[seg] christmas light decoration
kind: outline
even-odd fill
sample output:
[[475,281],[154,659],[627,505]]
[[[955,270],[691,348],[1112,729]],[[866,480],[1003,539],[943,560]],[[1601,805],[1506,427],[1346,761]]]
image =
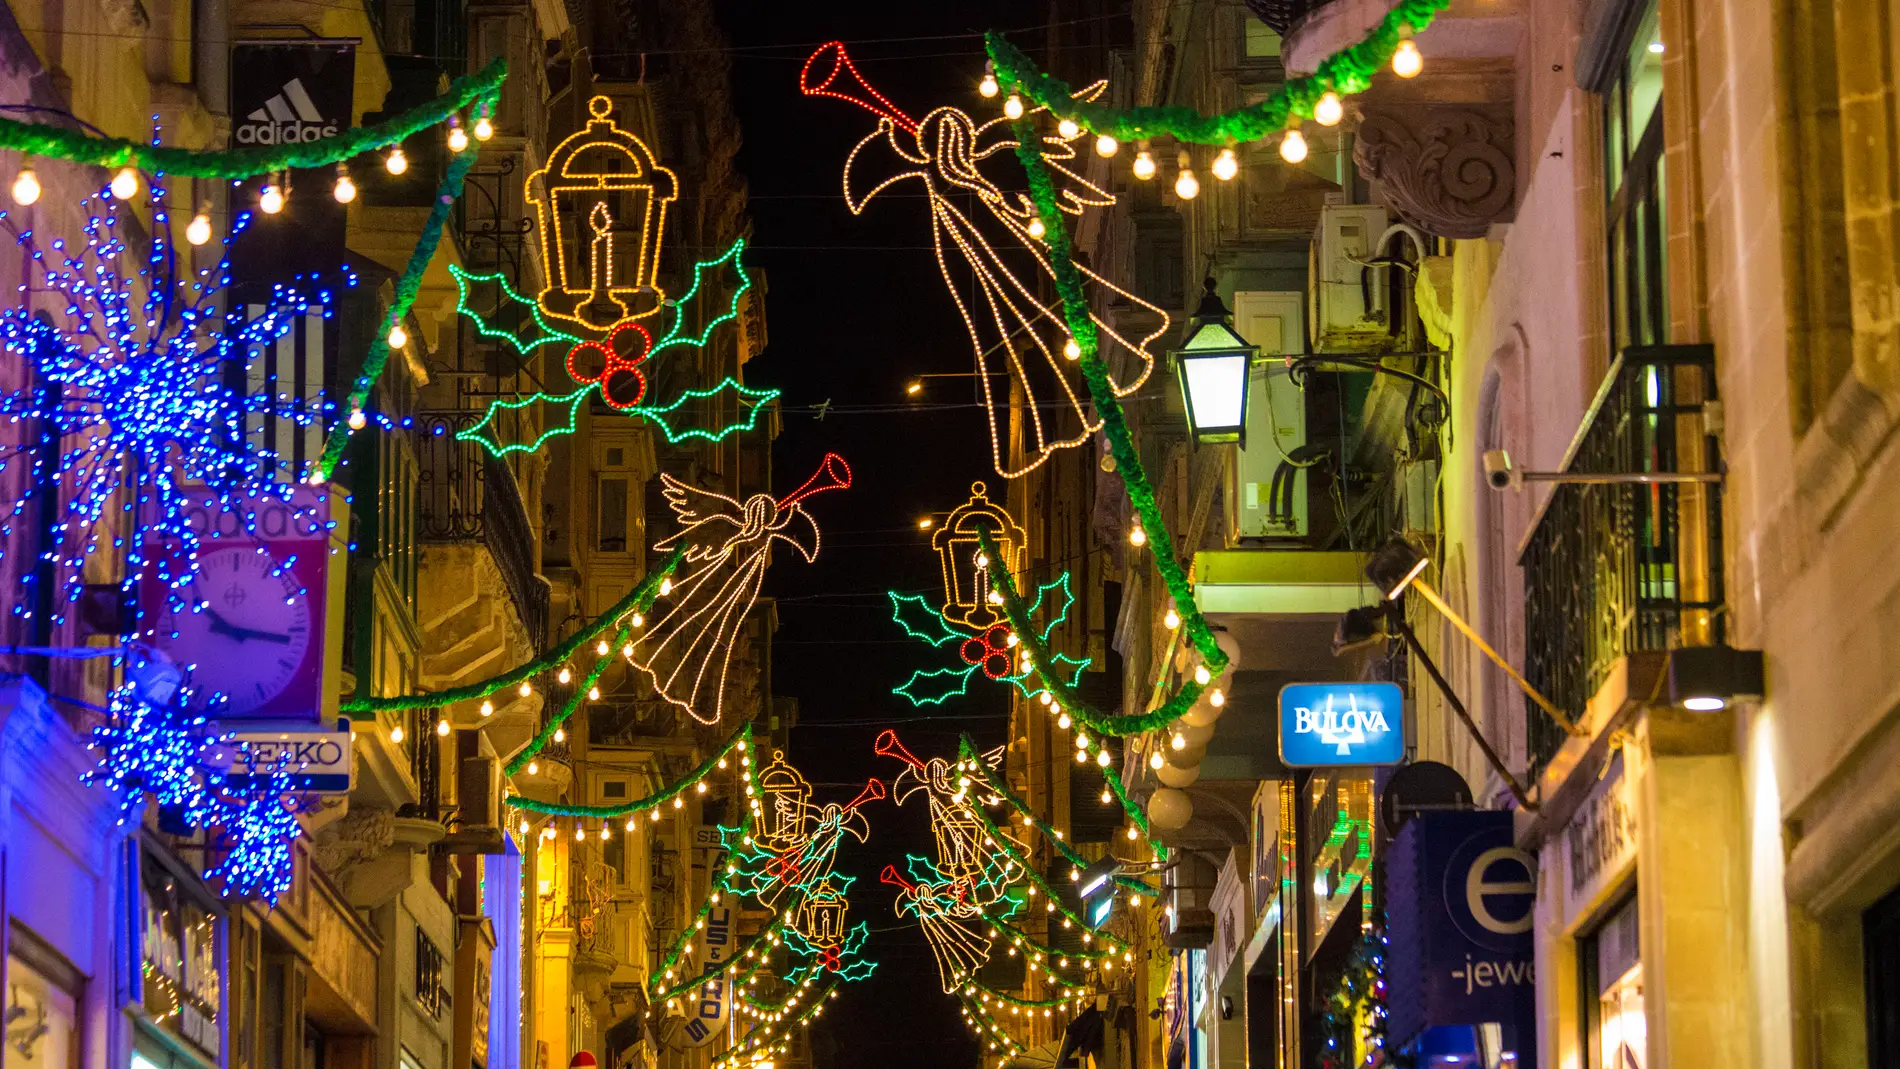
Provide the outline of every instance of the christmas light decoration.
[[[726,831],[721,832],[732,858],[726,869],[725,885],[773,909],[785,907],[788,900],[804,901],[816,887],[833,878],[837,851],[847,833],[861,842],[868,840],[869,825],[861,806],[888,796],[884,783],[873,778],[850,803],[814,805],[809,801],[811,788],[801,775],[783,761],[783,753],[775,753],[773,761],[759,771],[755,780],[759,802],[752,834],[734,844]],[[820,939],[818,932],[806,931],[807,939]]]
[[[546,281],[537,299],[544,313],[592,331],[607,331],[626,320],[642,318],[660,309],[666,295],[656,284],[667,206],[679,196],[676,174],[660,165],[644,142],[611,120],[612,99],[597,95],[588,102],[589,121],[553,148],[544,166],[527,176],[523,196],[534,207]],[[631,208],[628,218],[616,218],[616,211]]]
[[[477,442],[494,456],[535,451],[552,438],[576,432],[581,406],[598,392],[608,404],[625,415],[641,417],[656,425],[671,443],[693,438],[715,441],[755,427],[761,406],[778,397],[780,391],[748,388],[731,376],[709,389],[687,390],[664,404],[640,405],[646,378],[640,367],[673,348],[700,348],[709,342],[715,329],[737,316],[742,295],[752,286],[741,257],[746,242],[741,237],[719,257],[694,264],[692,288],[677,301],[664,302],[671,311],[670,328],[655,341],[642,326],[631,321],[619,322],[592,340],[582,336],[596,333],[579,324],[555,325],[539,303],[516,294],[502,275],[476,275],[450,265],[458,287],[458,312],[470,319],[479,335],[503,341],[525,358],[547,345],[567,345],[566,367],[580,388],[564,394],[536,393],[517,399],[492,401],[481,421],[456,433],[457,439]],[[566,409],[565,417],[548,420],[538,438],[530,442],[505,442],[496,437],[498,416],[540,404]],[[729,266],[739,283],[722,304],[702,309],[708,277]],[[727,411],[722,395],[731,395],[740,418],[722,427],[691,427],[683,422],[703,410]],[[524,308],[537,329],[527,334],[491,327],[488,317]],[[495,309],[485,315],[471,305],[471,293],[477,285],[496,287]],[[615,342],[616,337],[644,339],[637,352]],[[695,334],[688,325],[702,319],[705,325]],[[617,378],[637,383],[637,389],[616,383]],[[712,405],[696,404],[709,398],[722,398]]]
[[681,525],[679,532],[657,544],[655,548],[685,547],[685,563],[694,570],[666,592],[667,608],[652,615],[635,640],[630,662],[648,675],[659,696],[705,724],[720,721],[732,648],[757,597],[774,542],[792,546],[809,564],[820,550],[819,528],[801,503],[810,495],[851,486],[851,469],[841,456],[827,453],[814,475],[796,490],[775,501],[769,494],[756,494],[744,501],[692,486],[662,473],[663,495]]
[[200,151],[166,147],[150,142],[101,137],[73,129],[0,118],[0,150],[119,170],[131,169],[136,192],[137,172],[206,179],[241,180],[290,169],[305,169],[327,166],[398,143],[414,133],[439,124],[473,104],[490,108],[498,99],[507,64],[498,58],[475,74],[455,79],[444,95],[372,126],[346,128],[336,136],[285,144],[218,151]]
[[1001,91],[1024,97],[1027,102],[1094,132],[1128,140],[1168,135],[1181,142],[1215,145],[1261,141],[1281,132],[1295,118],[1314,117],[1314,108],[1327,94],[1346,95],[1370,89],[1372,76],[1389,61],[1399,77],[1415,77],[1423,63],[1411,36],[1426,29],[1450,0],[1400,0],[1357,42],[1324,58],[1311,76],[1289,79],[1264,99],[1218,115],[1203,115],[1187,107],[1153,106],[1115,109],[1075,95],[1065,83],[1037,69],[1028,57],[995,32],[985,40]]
[[[944,620],[978,632],[1002,621],[1001,615],[988,600],[991,568],[1000,567],[1013,572],[1021,571],[1026,550],[1026,534],[1005,509],[989,500],[984,483],[976,482],[971,485],[971,497],[952,511],[932,537],[931,546],[938,555],[943,581],[943,599],[940,612]],[[989,529],[996,546],[993,554],[979,551],[978,530]]]
[[[980,670],[987,678],[1013,684],[1025,697],[1034,698],[1049,691],[1031,683],[1038,677],[1025,665],[1011,672],[1017,662],[1011,651],[1021,639],[1011,627],[996,624],[973,631],[951,621],[931,607],[925,597],[890,592],[893,620],[909,635],[939,649],[953,641],[962,666],[918,671],[892,691],[916,705],[936,704],[966,693],[970,679]],[[1044,642],[1064,622],[1075,599],[1066,572],[1050,583],[1039,585],[1036,601],[1022,613],[1027,625],[1038,629],[1038,640]],[[1042,660],[1066,684],[1072,687],[1092,661],[1055,653]],[[993,559],[1003,559],[1004,553],[992,546]],[[979,580],[989,594],[994,592],[986,578]],[[973,611],[964,615],[978,620]]]
[[[1040,829],[1046,842],[1076,869],[1085,869],[1099,860],[1084,857],[1050,828],[1046,821],[1034,821],[1032,812],[1026,801],[1012,791],[1004,779],[987,764],[979,760],[974,744],[967,736],[961,740],[959,754],[961,762],[971,767],[991,793],[1005,802],[1020,815],[1031,818],[1032,826]],[[1133,877],[1117,876],[1114,882],[1133,893],[1156,894],[1155,888]],[[1119,777],[1105,772],[1104,779],[1112,784],[1110,791],[1120,787]]]
[[[1029,136],[1041,143],[1036,155],[1065,177],[1061,198],[1033,207],[1019,194],[1007,194],[982,172],[983,161],[1014,144],[1005,118],[980,124],[954,107],[938,107],[918,123],[859,77],[842,44],[833,41],[812,53],[800,75],[805,94],[850,100],[880,116],[877,127],[853,148],[844,165],[844,193],[848,210],[859,215],[875,196],[902,183],[918,182],[928,203],[940,272],[966,326],[989,419],[993,462],[999,474],[1012,479],[1038,467],[1056,450],[1088,442],[1100,422],[1075,389],[1060,354],[1068,337],[1056,308],[1041,296],[1034,278],[1051,274],[1052,261],[1040,242],[1029,235],[1031,223],[1039,217],[1049,233],[1061,232],[1060,215],[1114,204],[1114,197],[1066,166],[1077,156],[1073,138],[1039,137],[1025,120],[1014,136]],[[1090,324],[1125,350],[1130,376],[1112,387],[1118,398],[1139,389],[1155,363],[1146,346],[1167,332],[1167,313],[1084,268],[1074,268],[1106,292],[1104,304],[1122,301],[1152,312],[1153,331],[1138,339],[1125,339],[1106,321]],[[1026,464],[1012,467],[1003,435],[1013,389],[1018,386],[1029,400],[1021,410],[1027,423]],[[880,151],[889,153],[899,171],[860,193],[853,175]],[[982,210],[973,215],[959,207],[973,191]],[[857,82],[858,94],[834,88],[842,77]],[[1099,83],[1077,94],[1092,100],[1105,86]],[[973,278],[979,297],[966,300],[964,290]],[[1073,415],[1075,431],[1059,436]]]
[[[315,535],[326,529],[311,495],[299,492],[283,459],[262,443],[262,413],[302,426],[323,416],[323,399],[245,392],[227,385],[230,375],[282,338],[305,316],[328,317],[331,293],[313,278],[273,287],[261,304],[227,306],[228,255],[200,273],[181,267],[170,234],[165,189],[152,188],[153,235],[143,257],[133,257],[120,228],[119,203],[98,196],[84,203],[97,211],[85,225],[82,246],[23,230],[3,211],[0,223],[26,254],[26,286],[63,300],[0,310],[0,347],[30,368],[36,385],[0,395],[0,414],[39,421],[45,448],[15,453],[0,463],[29,465],[19,496],[0,505],[0,537],[7,536],[31,504],[57,516],[57,542],[41,555],[58,569],[64,594],[52,622],[64,622],[64,605],[78,601],[94,554],[125,549],[123,589],[131,591],[150,573],[163,582],[171,611],[188,611],[181,592],[196,574],[201,538],[187,517],[193,510],[233,515],[236,527],[254,534],[259,511],[283,506],[296,529]],[[17,599],[12,612],[24,618],[30,611],[30,599]],[[112,529],[120,512],[130,519],[114,539]],[[138,487],[138,501],[126,500],[124,486]]]
[[35,204],[43,192],[34,169],[27,167],[19,171],[11,190],[12,197],[17,204],[24,206]]

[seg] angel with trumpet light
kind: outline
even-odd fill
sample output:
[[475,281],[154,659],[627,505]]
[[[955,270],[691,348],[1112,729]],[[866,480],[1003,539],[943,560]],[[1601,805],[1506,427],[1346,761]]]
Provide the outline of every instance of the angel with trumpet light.
[[[1053,297],[1043,297],[1037,276],[1052,280],[1053,269],[1042,240],[1047,228],[1064,222],[1041,219],[1026,193],[1005,193],[991,174],[997,157],[1011,161],[1017,142],[1008,118],[979,124],[961,109],[945,106],[914,120],[863,81],[841,43],[833,42],[813,53],[800,75],[803,93],[855,102],[879,116],[876,128],[853,148],[845,163],[844,190],[847,207],[857,215],[881,192],[913,181],[921,185],[931,212],[933,243],[945,283],[967,328],[988,410],[994,464],[1003,478],[1015,478],[1042,464],[1056,449],[1084,444],[1101,425],[1076,390],[1078,348]],[[1123,398],[1141,387],[1153,369],[1154,357],[1146,348],[1169,329],[1167,313],[1077,264],[1092,289],[1151,312],[1152,330],[1139,337],[1125,336],[1115,324],[1094,315],[1115,395]],[[1044,161],[1063,184],[1058,193],[1060,212],[1072,215],[1113,204],[1114,197],[1071,169],[1082,130],[1067,125],[1041,141]],[[1028,447],[1021,465],[1011,463],[1005,437],[1013,390],[1022,390]],[[874,178],[859,173],[885,160],[895,169]],[[1101,82],[1077,92],[1080,99],[1094,99],[1106,86]]]
[[653,547],[664,552],[684,543],[686,577],[663,587],[663,603],[633,643],[628,659],[648,676],[661,697],[706,724],[719,722],[734,644],[757,597],[774,543],[789,544],[809,563],[819,550],[819,529],[801,503],[811,495],[852,485],[850,466],[839,455],[827,453],[816,473],[796,490],[777,500],[761,492],[741,501],[662,474],[664,495],[683,529]]

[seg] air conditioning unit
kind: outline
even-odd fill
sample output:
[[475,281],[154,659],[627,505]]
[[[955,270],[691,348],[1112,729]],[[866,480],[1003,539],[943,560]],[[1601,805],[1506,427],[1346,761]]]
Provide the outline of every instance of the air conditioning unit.
[[1372,205],[1331,205],[1323,208],[1310,252],[1308,283],[1312,351],[1326,353],[1379,351],[1389,346],[1391,338],[1385,267],[1366,266],[1374,255],[1375,244],[1387,229],[1388,217],[1385,208]]
[[1304,393],[1293,382],[1285,357],[1304,352],[1306,295],[1298,291],[1237,291],[1233,296],[1235,330],[1260,349],[1264,358],[1252,368],[1248,391],[1246,447],[1236,451],[1226,495],[1229,543],[1242,538],[1284,537],[1297,539],[1310,533],[1304,464],[1307,433]]
[[1216,921],[1210,904],[1217,874],[1213,866],[1201,857],[1184,851],[1180,856],[1180,862],[1174,869],[1172,883],[1165,888],[1172,908],[1165,920],[1164,943],[1172,949],[1204,949],[1211,945]]
[[505,852],[504,832],[501,823],[502,778],[499,759],[492,755],[465,757],[460,761],[456,792],[459,822],[443,842],[447,852],[465,854],[499,854]]

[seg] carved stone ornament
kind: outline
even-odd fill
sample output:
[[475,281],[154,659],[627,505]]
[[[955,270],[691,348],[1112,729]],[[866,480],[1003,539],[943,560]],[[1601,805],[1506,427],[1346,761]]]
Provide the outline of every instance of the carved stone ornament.
[[1367,107],[1355,135],[1354,162],[1362,177],[1381,182],[1387,201],[1406,222],[1434,235],[1450,238],[1483,238],[1492,223],[1512,218],[1515,206],[1514,129],[1509,107],[1422,105],[1414,106]]

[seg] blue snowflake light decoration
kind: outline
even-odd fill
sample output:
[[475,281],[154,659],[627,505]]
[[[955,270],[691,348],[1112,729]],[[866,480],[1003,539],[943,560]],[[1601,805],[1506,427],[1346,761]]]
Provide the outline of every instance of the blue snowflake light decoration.
[[[248,306],[228,298],[230,244],[251,218],[241,213],[216,265],[192,275],[173,244],[164,188],[151,184],[152,233],[136,271],[122,268],[138,258],[126,234],[140,228],[104,190],[81,204],[91,215],[79,248],[58,237],[47,242],[2,211],[0,224],[29,255],[21,306],[0,311],[0,348],[32,369],[32,387],[0,396],[0,416],[37,425],[39,444],[0,462],[32,465],[22,493],[10,503],[0,498],[0,540],[11,534],[34,504],[53,513],[52,539],[40,555],[61,573],[66,605],[80,599],[85,561],[109,546],[126,558],[123,586],[130,591],[150,572],[163,582],[174,611],[188,608],[179,592],[196,574],[200,537],[186,519],[193,508],[237,513],[242,527],[254,533],[259,503],[280,502],[314,534],[324,526],[309,505],[291,501],[297,479],[282,457],[263,445],[253,417],[267,413],[301,426],[322,418],[330,406],[323,400],[243,390],[249,367],[306,315],[330,316],[332,294],[314,278],[300,277]],[[15,615],[31,614],[30,598],[18,600]]]

